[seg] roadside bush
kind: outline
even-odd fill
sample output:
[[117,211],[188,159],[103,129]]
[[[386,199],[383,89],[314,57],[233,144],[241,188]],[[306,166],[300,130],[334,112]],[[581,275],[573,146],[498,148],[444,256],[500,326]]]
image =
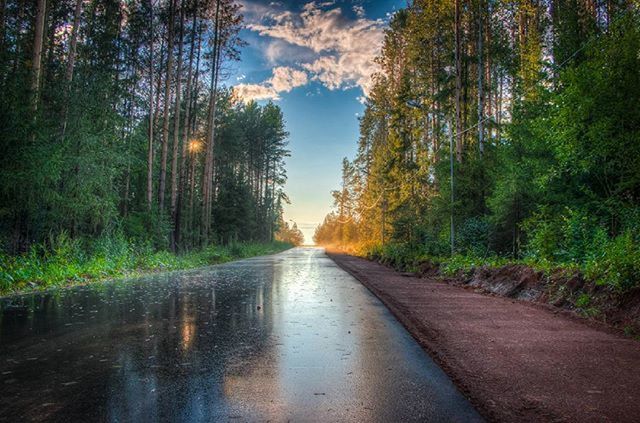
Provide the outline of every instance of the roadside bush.
[[640,282],[640,242],[632,235],[631,231],[626,231],[625,233],[612,239],[600,244],[600,250],[599,254],[595,254],[586,266],[586,276],[600,285],[607,285],[619,290],[626,290],[638,286]]
[[390,243],[381,246],[377,246],[366,255],[370,258],[400,269],[408,269],[414,267],[420,254],[420,251],[405,244],[395,243]]
[[456,235],[456,250],[463,252],[469,253],[476,256],[486,256],[489,251],[489,236],[491,228],[486,218],[477,217],[467,219],[457,228]]
[[585,264],[593,255],[598,253],[602,243],[607,241],[608,237],[605,228],[599,224],[595,218],[587,213],[577,210],[566,208],[561,215],[552,215],[545,209],[535,214],[524,222],[522,226],[527,236],[526,257],[544,261],[555,262],[561,264]]

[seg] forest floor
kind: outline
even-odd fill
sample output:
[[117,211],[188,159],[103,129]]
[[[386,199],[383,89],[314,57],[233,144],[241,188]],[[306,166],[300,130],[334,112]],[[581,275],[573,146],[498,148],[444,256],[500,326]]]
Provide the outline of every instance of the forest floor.
[[491,421],[521,422],[536,421],[624,422],[637,421],[640,411],[640,343],[601,323],[582,318],[549,305],[485,294],[475,287],[455,285],[433,277],[421,277],[399,272],[378,263],[343,254],[330,254],[331,258],[375,294],[441,366],[484,416]]

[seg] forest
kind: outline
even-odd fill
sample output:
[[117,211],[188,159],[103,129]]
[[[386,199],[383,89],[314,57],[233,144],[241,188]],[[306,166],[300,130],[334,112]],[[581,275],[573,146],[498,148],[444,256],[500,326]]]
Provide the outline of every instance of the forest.
[[283,113],[276,104],[242,103],[224,83],[245,42],[238,37],[244,22],[239,5],[229,0],[131,0],[2,0],[0,7],[0,218],[0,290],[22,283],[47,284],[50,279],[61,283],[84,274],[118,273],[124,267],[153,266],[150,262],[182,264],[174,253],[184,254],[209,248],[213,262],[224,246],[258,242],[267,246],[278,239],[284,245],[303,242],[301,233],[283,221],[281,208],[288,199],[282,188],[286,180],[285,161],[289,154]]
[[541,269],[577,269],[592,281],[622,292],[640,285],[640,20],[638,4],[630,0],[416,0],[392,17],[378,61],[379,69],[360,124],[360,135],[356,157],[342,161],[342,184],[334,193],[334,210],[316,230],[315,241],[379,259],[408,269],[428,260],[454,270],[487,264],[523,263]]

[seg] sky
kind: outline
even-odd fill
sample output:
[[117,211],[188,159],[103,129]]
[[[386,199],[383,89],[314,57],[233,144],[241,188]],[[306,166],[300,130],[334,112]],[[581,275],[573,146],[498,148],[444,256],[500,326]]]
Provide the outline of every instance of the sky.
[[363,103],[371,85],[371,74],[377,69],[374,60],[381,47],[385,28],[392,13],[406,5],[406,0],[314,1],[273,1],[241,0],[246,28],[241,31],[241,38],[249,44],[242,49],[240,62],[236,63],[227,84],[234,86],[236,93],[246,100],[255,100],[261,103],[271,100],[281,107],[289,134],[290,156],[287,161],[288,180],[284,188],[292,203],[285,206],[285,220],[295,221],[304,234],[306,243],[312,243],[313,230],[332,209],[331,191],[339,187],[342,157],[353,158],[357,148],[359,117],[364,111]]

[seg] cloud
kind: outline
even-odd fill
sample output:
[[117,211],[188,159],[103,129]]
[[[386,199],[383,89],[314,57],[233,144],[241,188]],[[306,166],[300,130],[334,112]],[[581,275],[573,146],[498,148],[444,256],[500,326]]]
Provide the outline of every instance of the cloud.
[[246,102],[253,100],[277,100],[280,98],[277,93],[272,87],[259,84],[239,84],[233,87],[234,93],[241,99]]
[[258,100],[264,100],[269,99],[276,100],[280,99],[279,94],[283,92],[289,92],[294,88],[308,84],[308,76],[306,72],[302,70],[298,70],[290,67],[281,66],[273,68],[271,78],[260,84],[239,84],[234,87],[234,91],[237,96],[245,101]]
[[[353,10],[356,14],[356,19],[349,19],[343,13],[342,9],[330,1],[322,3],[310,2],[305,4],[298,14],[280,7],[269,8],[245,1],[244,6],[248,14],[248,29],[271,39],[269,46],[265,49],[264,55],[270,63],[290,63],[290,53],[292,47],[302,48],[311,53],[298,58],[297,70],[304,73],[304,85],[310,80],[318,81],[331,90],[360,87],[367,96],[372,86],[372,75],[377,69],[374,59],[379,53],[384,37],[384,22],[380,20],[372,20],[365,18],[363,7],[355,6]],[[272,82],[266,81],[259,85],[272,88],[277,92],[283,92]],[[293,67],[287,67],[289,80],[293,78]],[[302,84],[303,79],[299,73],[297,83]],[[278,77],[275,68],[274,78]]]
[[266,82],[269,84],[278,92],[289,92],[294,88],[299,86],[306,85],[308,81],[308,77],[306,72],[288,67],[277,67],[273,69],[273,76]]

